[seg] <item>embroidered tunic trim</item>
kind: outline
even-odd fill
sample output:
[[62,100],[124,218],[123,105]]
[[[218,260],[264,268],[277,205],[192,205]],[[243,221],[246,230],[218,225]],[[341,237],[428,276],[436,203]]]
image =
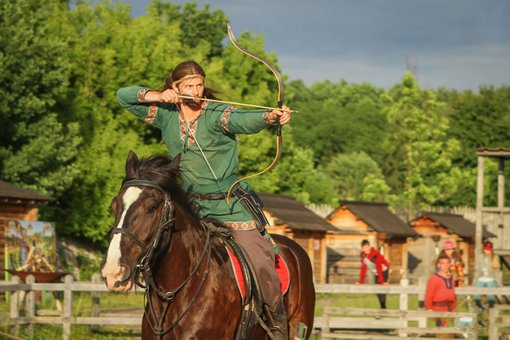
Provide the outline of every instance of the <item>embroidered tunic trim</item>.
[[228,127],[228,122],[230,118],[230,114],[237,108],[233,107],[228,107],[223,113],[220,120],[223,128],[225,131],[229,132]]
[[272,124],[269,120],[269,115],[270,111],[265,111],[263,114],[263,119],[266,125],[272,125]]
[[195,141],[196,129],[197,129],[199,114],[189,125],[189,129],[186,122],[183,117],[182,113],[180,113],[179,116],[179,123],[181,135],[181,143],[185,143],[187,137],[188,141],[188,146],[194,145]]
[[153,123],[158,111],[158,107],[156,105],[152,105],[149,107],[149,111],[146,118],[145,117],[145,121],[147,124],[151,124]]
[[147,88],[143,88],[138,92],[137,97],[139,102],[141,103],[145,103],[148,101],[145,98],[146,94],[151,90]]
[[252,230],[256,228],[256,224],[255,221],[251,220],[253,221],[241,222],[224,222],[225,225],[235,230]]

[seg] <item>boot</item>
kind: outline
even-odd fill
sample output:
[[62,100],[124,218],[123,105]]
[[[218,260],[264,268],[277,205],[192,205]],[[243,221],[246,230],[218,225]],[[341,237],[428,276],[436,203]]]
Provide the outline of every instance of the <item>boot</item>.
[[287,340],[289,339],[287,314],[284,305],[283,296],[280,296],[279,300],[272,308],[266,305],[266,311],[268,312],[268,316],[270,324],[270,329],[275,340]]

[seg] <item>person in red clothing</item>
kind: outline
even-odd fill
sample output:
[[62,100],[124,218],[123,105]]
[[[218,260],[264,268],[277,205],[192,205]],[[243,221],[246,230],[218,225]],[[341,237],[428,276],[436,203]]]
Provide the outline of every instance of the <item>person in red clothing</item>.
[[[455,285],[453,276],[450,270],[450,258],[446,255],[440,255],[436,262],[437,272],[430,277],[427,285],[425,297],[425,308],[428,310],[444,312],[452,311],[456,311],[456,304]],[[435,321],[438,327],[442,327],[446,326],[446,321],[439,319]]]
[[[374,276],[374,280],[376,284],[387,284],[389,269],[389,264],[382,254],[375,249],[370,244],[368,240],[363,240],[361,243],[361,251],[360,255],[361,261],[361,265],[360,278],[359,283],[361,284],[365,283],[366,273],[368,269]],[[386,294],[377,294],[377,295],[381,309],[386,309]]]

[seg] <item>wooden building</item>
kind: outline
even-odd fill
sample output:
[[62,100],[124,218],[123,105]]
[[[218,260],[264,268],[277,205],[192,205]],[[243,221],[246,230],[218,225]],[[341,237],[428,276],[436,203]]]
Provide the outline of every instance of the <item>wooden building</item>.
[[359,281],[361,240],[368,239],[372,246],[381,252],[390,264],[389,281],[393,283],[399,282],[406,275],[407,261],[407,239],[419,236],[405,222],[389,210],[388,204],[356,201],[345,201],[326,217],[327,221],[336,227],[335,231],[327,234],[328,251],[328,283],[354,283]]
[[5,269],[5,230],[7,227],[7,222],[13,220],[38,221],[38,206],[39,206],[53,200],[53,198],[46,196],[30,190],[23,189],[10,183],[0,180],[0,270]]
[[[412,220],[409,223],[413,230],[418,233],[420,237],[409,242],[409,277],[412,281],[416,281],[420,276],[429,277],[435,270],[435,261],[441,250],[444,241],[449,240],[453,241],[456,246],[457,251],[461,254],[464,265],[464,269],[468,284],[473,280],[475,261],[475,241],[476,225],[463,217],[462,215],[442,213],[423,212],[419,214]],[[495,237],[496,235],[484,229],[483,236],[486,240]]]
[[279,234],[286,236],[294,240],[304,248],[309,256],[313,266],[315,283],[326,283],[326,243],[325,241],[326,233],[334,229],[334,227],[292,197],[276,194],[259,194],[264,204],[264,212],[269,222],[270,226],[268,229],[270,233]]

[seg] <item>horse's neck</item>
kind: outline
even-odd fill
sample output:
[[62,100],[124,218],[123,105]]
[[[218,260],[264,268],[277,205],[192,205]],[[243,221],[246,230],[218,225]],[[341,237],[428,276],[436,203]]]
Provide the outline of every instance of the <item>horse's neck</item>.
[[179,205],[175,203],[175,226],[171,236],[171,241],[167,248],[166,252],[162,257],[154,271],[157,278],[166,282],[174,281],[179,282],[186,278],[198,264],[200,256],[206,246],[206,235],[199,221],[196,217],[192,216],[183,208]]

